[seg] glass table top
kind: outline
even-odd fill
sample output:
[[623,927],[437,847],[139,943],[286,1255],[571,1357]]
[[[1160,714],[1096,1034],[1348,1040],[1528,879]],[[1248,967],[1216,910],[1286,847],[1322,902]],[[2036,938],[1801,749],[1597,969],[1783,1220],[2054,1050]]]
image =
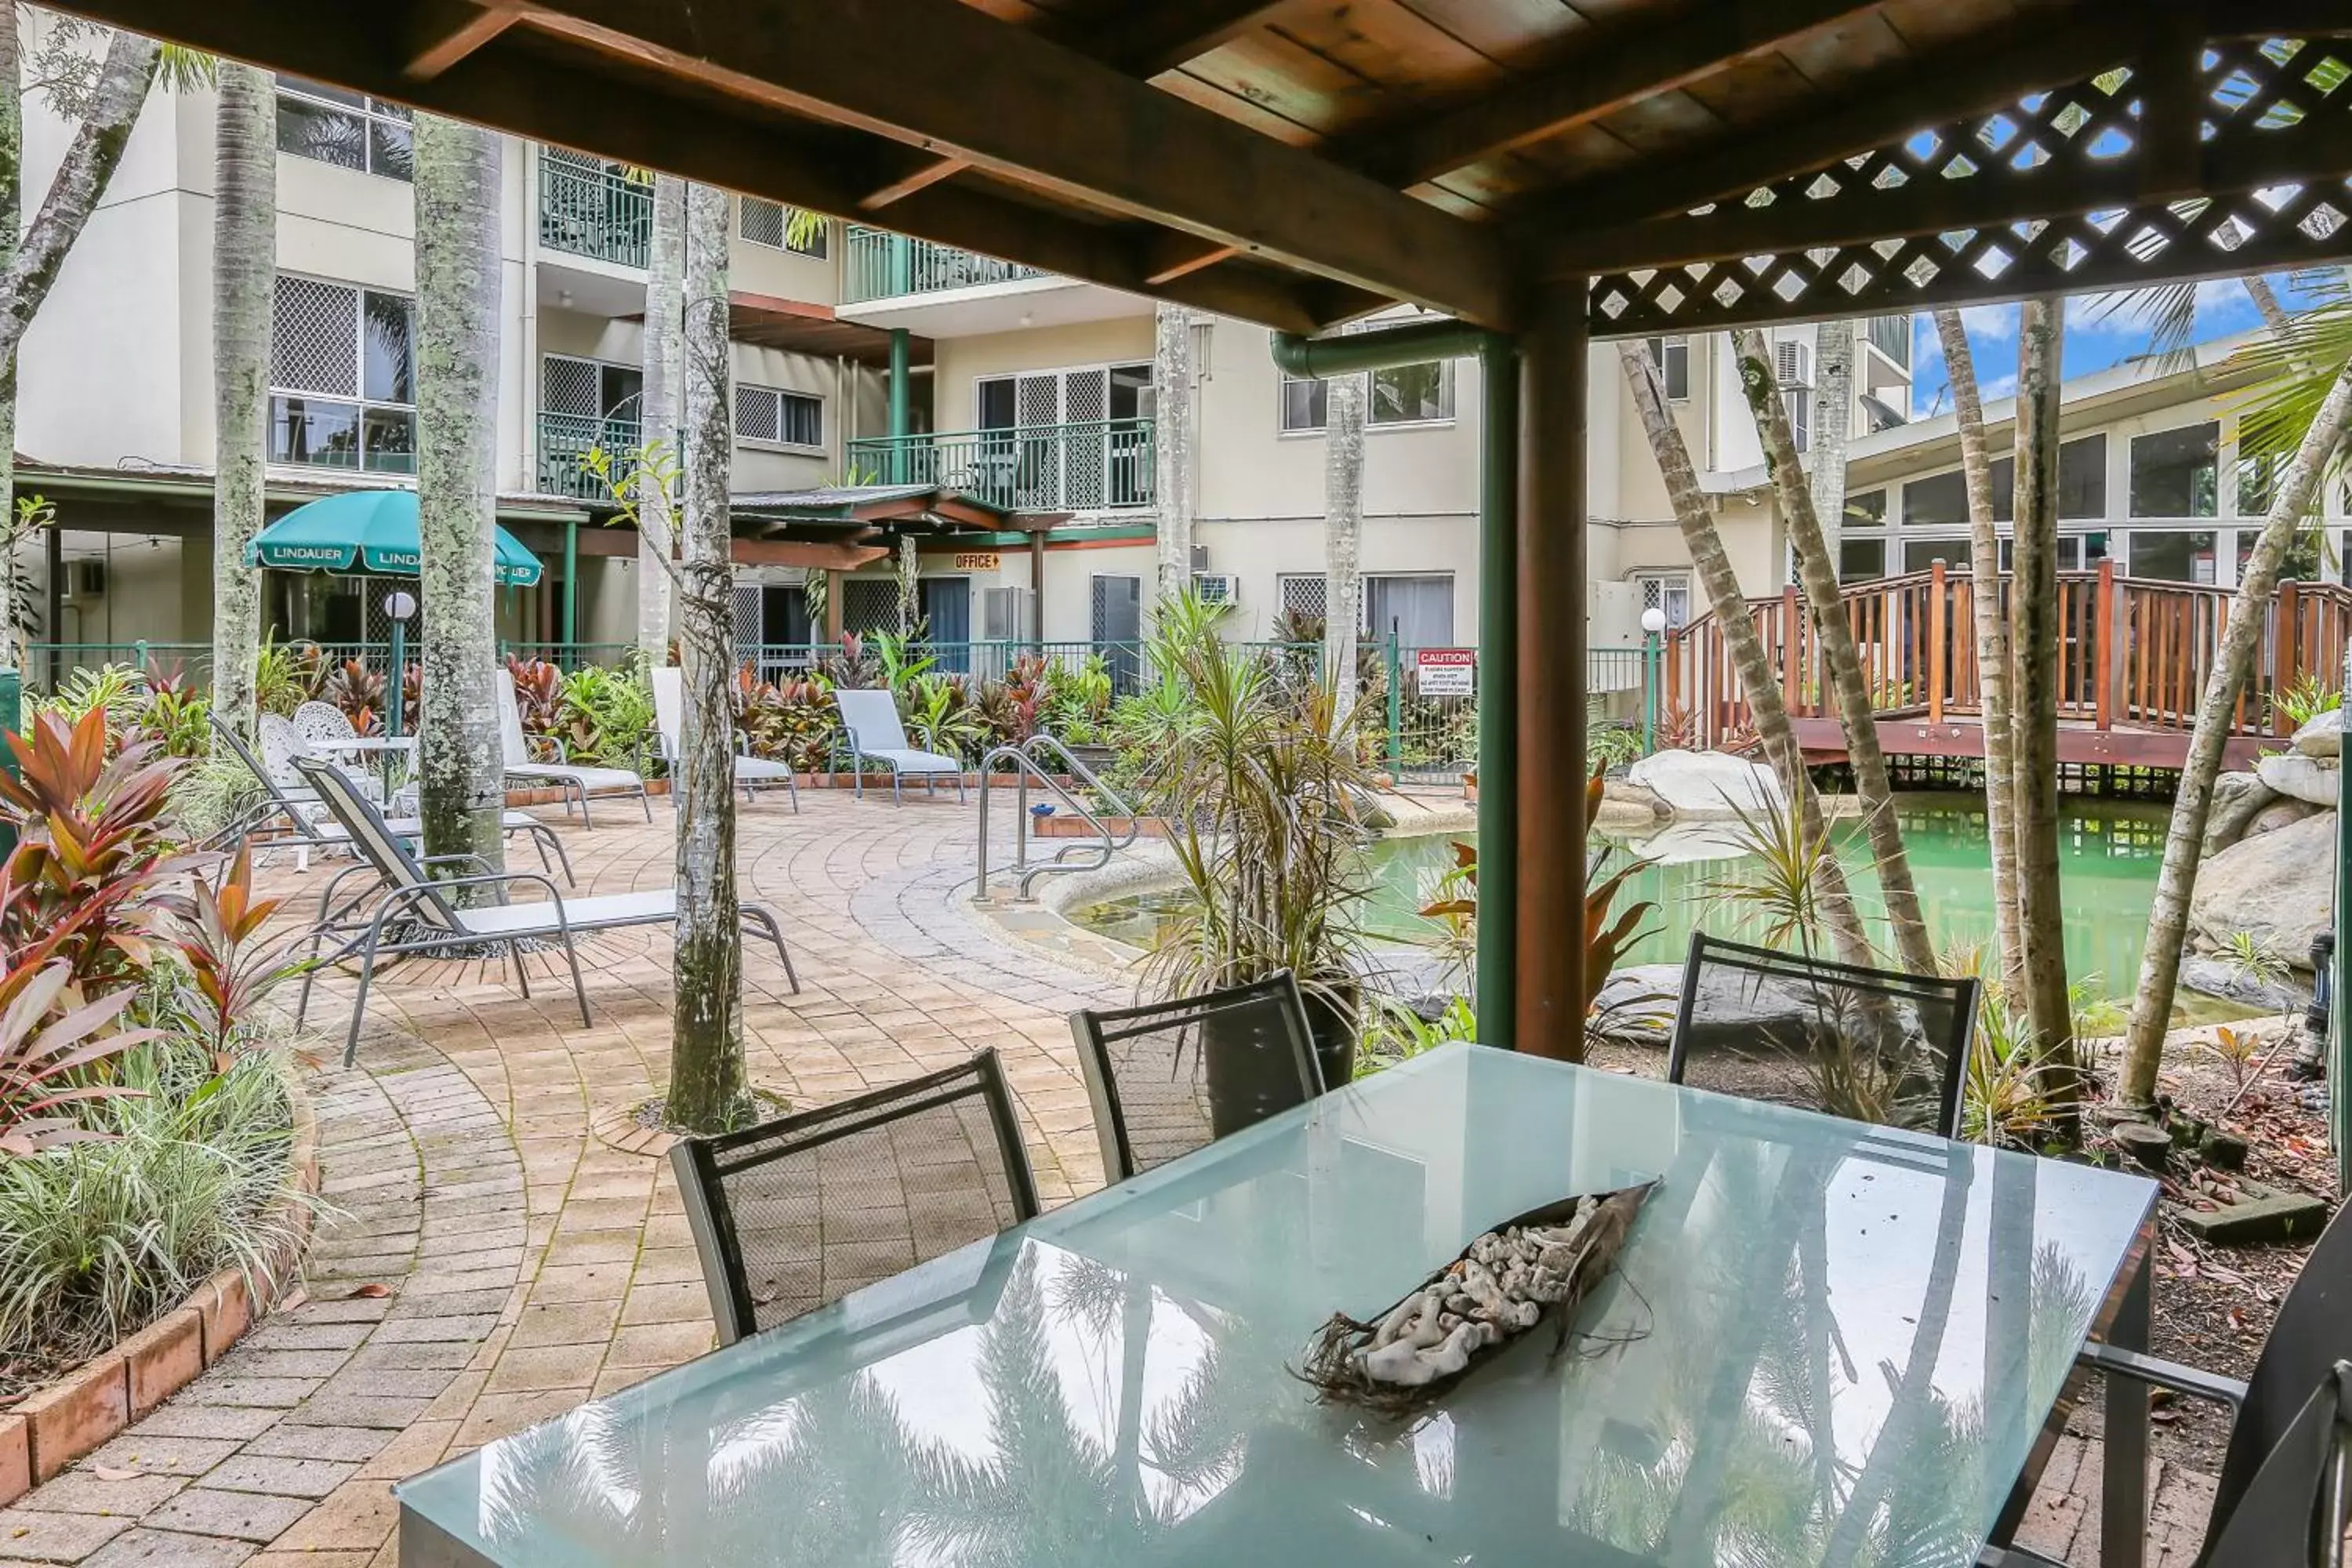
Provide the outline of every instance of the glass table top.
[[[2153,1183],[1467,1046],[1425,1055],[1192,1156],[403,1483],[399,1499],[452,1561],[530,1568],[602,1564],[1969,1564],[2041,1435],[2075,1352],[2138,1253]],[[1549,1200],[1659,1178],[1612,1279],[1578,1317],[1579,1343],[1555,1363],[1534,1333],[1408,1426],[1319,1405],[1288,1370],[1333,1310],[1365,1316],[1394,1300],[1491,1224]]]

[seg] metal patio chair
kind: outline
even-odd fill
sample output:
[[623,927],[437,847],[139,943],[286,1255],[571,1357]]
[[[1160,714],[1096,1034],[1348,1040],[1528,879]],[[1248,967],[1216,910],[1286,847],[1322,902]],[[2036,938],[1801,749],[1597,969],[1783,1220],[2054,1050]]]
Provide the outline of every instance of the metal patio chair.
[[847,1293],[1034,1217],[1040,1212],[1034,1182],[997,1055],[985,1049],[957,1068],[736,1132],[681,1141],[671,1149],[722,1345],[785,1322]]
[[[650,670],[658,740],[664,761],[669,766],[675,790],[682,741],[684,700],[681,668],[666,667]],[[796,815],[800,810],[794,770],[788,763],[751,755],[747,738],[738,732],[735,736],[737,750],[733,758],[734,776],[748,803],[752,802],[754,785],[782,784],[786,789]]]
[[891,770],[895,804],[903,804],[902,779],[909,774],[923,779],[928,792],[934,790],[938,777],[951,776],[956,785],[960,804],[965,799],[962,763],[954,758],[913,748],[906,736],[893,693],[887,690],[836,689],[833,694],[851,749],[856,796],[862,799],[865,764],[868,760],[883,763]]
[[1164,1003],[1118,1009],[1074,1011],[1069,1018],[1092,1108],[1107,1182],[1124,1180],[1322,1094],[1326,1088],[1301,994],[1292,975],[1286,971],[1260,982]]
[[1961,1079],[1977,1014],[1979,983],[1858,967],[1695,934],[1688,949],[1666,1073],[1671,1082],[1896,1127],[1957,1137]]
[[[340,771],[314,758],[297,764],[348,835],[352,847],[383,879],[385,893],[368,910],[337,910],[334,903],[343,875],[322,893],[320,919],[310,933],[312,965],[305,973],[297,1008],[297,1026],[304,1020],[317,968],[356,954],[360,962],[359,984],[343,1060],[353,1063],[367,1000],[379,957],[482,946],[507,950],[523,995],[530,995],[522,943],[532,941],[559,942],[565,953],[584,1026],[593,1023],[574,940],[581,933],[675,922],[677,911],[675,889],[565,899],[551,879],[540,873],[491,871],[436,880],[425,868],[435,864],[485,864],[472,855],[415,857]],[[548,893],[546,900],[460,910],[445,896],[457,888],[536,886]],[[747,901],[740,907],[743,926],[773,943],[794,994],[800,988],[779,922],[766,907]]]
[[[2340,1564],[2344,1521],[2340,1513],[2315,1532],[2315,1509],[2327,1482],[2339,1511],[2346,1500],[2345,1423],[2352,1418],[2346,1362],[2352,1359],[2352,1225],[2340,1206],[2310,1254],[2283,1303],[2249,1379],[2242,1382],[2150,1355],[2096,1343],[2086,1346],[2079,1364],[2105,1374],[2230,1405],[2234,1415],[2198,1563],[2218,1568],[2305,1568],[2305,1564]],[[1979,1557],[1986,1568],[2057,1568],[2047,1560],[2021,1548],[1995,1546]]]
[[563,791],[567,816],[576,798],[583,825],[593,826],[588,803],[592,795],[638,798],[647,824],[652,821],[649,800],[643,777],[635,772],[620,768],[572,764],[565,757],[560,742],[553,742],[560,761],[543,763],[533,759],[521,723],[511,672],[501,668],[496,674],[494,688],[498,703],[504,773],[510,779],[555,784]]

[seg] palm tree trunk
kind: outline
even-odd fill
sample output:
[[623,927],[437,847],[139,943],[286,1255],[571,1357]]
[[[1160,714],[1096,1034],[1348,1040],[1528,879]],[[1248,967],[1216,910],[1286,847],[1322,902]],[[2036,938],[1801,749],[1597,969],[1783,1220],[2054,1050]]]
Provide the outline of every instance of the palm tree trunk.
[[677,806],[674,1038],[667,1106],[671,1121],[699,1133],[719,1131],[741,1120],[746,1091],[741,1029],[742,952],[735,867],[736,831],[730,683],[735,639],[729,488],[732,445],[730,395],[728,195],[719,188],[697,184],[688,194],[682,316],[682,558],[676,624],[682,654],[685,707],[673,797]]
[[2011,709],[2012,671],[1981,397],[1963,320],[1957,310],[1945,309],[1933,313],[1953,394],[1970,524],[1970,576],[1980,700],[1980,729],[1986,746],[1986,799],[1995,926],[1994,971],[2000,976],[2003,996],[2018,1002],[2024,997],[2018,898],[2015,783]]
[[2336,374],[2284,477],[2240,581],[2200,701],[2175,800],[2128,1026],[2121,1099],[2126,1108],[2143,1111],[2153,1105],[2165,1035],[2168,1026],[2203,836],[2235,706],[2251,672],[2286,552],[2315,504],[2326,470],[2352,420],[2352,362]]
[[[213,713],[248,741],[253,735],[260,623],[260,574],[246,557],[264,521],[268,361],[275,270],[276,203],[275,91],[271,77],[243,64],[225,59],[218,68],[214,230],[214,340],[215,379],[215,526],[214,550]],[[401,671],[387,674],[391,693],[398,692]]]
[[[1825,843],[1829,831],[1781,696],[1778,675],[1758,633],[1679,429],[1674,423],[1660,370],[1642,341],[1620,341],[1621,362],[1696,575],[1719,624],[1725,646],[1746,694],[1765,752],[1809,839]],[[1842,871],[1833,856],[1824,858],[1818,899],[1839,956],[1849,963],[1869,963],[1872,951]]]
[[2061,632],[2058,617],[2056,485],[2063,334],[2061,301],[2045,298],[2021,305],[2019,384],[2016,405],[2014,524],[2015,667],[2019,673],[2012,714],[2017,878],[2025,1009],[2036,1056],[2051,1069],[2062,1137],[2076,1138],[2080,1066],[2073,1058],[2072,1019],[2063,943],[2063,908],[2058,850],[2057,678]]
[[[498,136],[469,125],[420,113],[415,130],[416,300],[417,484],[419,500],[420,597],[428,613],[420,657],[422,696],[418,730],[424,844],[430,855],[467,854],[503,870],[503,764],[494,680],[498,670],[493,566],[499,346],[500,146]],[[496,901],[478,889],[475,901]]]
[[1360,548],[1366,406],[1365,377],[1347,374],[1327,382],[1325,543],[1327,563],[1324,666],[1336,695],[1335,721],[1344,727],[1357,700],[1357,609],[1360,597]]
[[2254,304],[2267,329],[2274,334],[2283,334],[2289,329],[2290,319],[2267,279],[2259,274],[2251,274],[2241,279],[2245,290]]
[[[18,547],[36,531],[19,517],[13,503],[16,408],[14,359],[0,363],[0,669],[22,669],[25,657],[17,617],[19,595],[23,592],[16,559]],[[0,16],[0,274],[13,264],[21,226],[23,129],[21,72],[20,13],[12,3]],[[0,724],[15,727],[18,715],[0,715]]]
[[1741,381],[1762,439],[1767,468],[1781,509],[1816,631],[1823,672],[1835,693],[1867,836],[1872,847],[1897,956],[1906,969],[1919,974],[1937,974],[1940,970],[1927,930],[1893,801],[1891,781],[1877,732],[1872,696],[1864,678],[1850,620],[1839,593],[1834,563],[1816,517],[1768,349],[1759,331],[1745,327],[1734,334]]
[[1194,370],[1192,317],[1187,307],[1163,302],[1156,308],[1153,374],[1155,507],[1158,532],[1159,596],[1183,595],[1191,589],[1193,510],[1192,456]]
[[1840,572],[1839,555],[1845,517],[1848,455],[1852,431],[1855,323],[1851,318],[1838,318],[1818,323],[1814,350],[1815,395],[1810,451],[1804,456],[1813,514],[1824,539],[1833,573]]
[[12,378],[21,341],[121,162],[131,131],[156,77],[162,47],[154,39],[117,28],[91,93],[89,116],[81,121],[29,228],[0,273],[0,364]]
[[[687,183],[673,175],[655,174],[640,404],[641,449],[652,473],[663,472],[678,460],[677,405]],[[674,550],[671,492],[667,484],[648,483],[639,500],[638,646],[648,669],[669,662],[671,579],[665,564]]]

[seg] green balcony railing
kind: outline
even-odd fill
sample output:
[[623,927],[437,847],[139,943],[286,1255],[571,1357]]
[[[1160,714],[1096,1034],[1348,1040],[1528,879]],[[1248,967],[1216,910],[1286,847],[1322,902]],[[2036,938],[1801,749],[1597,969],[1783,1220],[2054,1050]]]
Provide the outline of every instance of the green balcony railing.
[[1039,269],[878,229],[850,225],[846,236],[845,302],[856,303],[1047,276]]
[[1012,512],[1118,510],[1148,508],[1153,503],[1155,454],[1152,420],[1135,418],[1063,425],[863,438],[849,442],[849,467],[858,479],[873,483],[929,485],[959,492]]
[[538,489],[543,493],[594,501],[609,500],[610,489],[585,464],[586,454],[599,447],[610,455],[616,468],[640,447],[641,426],[637,420],[612,417],[597,418],[542,411],[538,417]]
[[646,268],[649,258],[653,210],[652,187],[608,165],[549,148],[541,156],[541,243],[546,247],[634,268]]

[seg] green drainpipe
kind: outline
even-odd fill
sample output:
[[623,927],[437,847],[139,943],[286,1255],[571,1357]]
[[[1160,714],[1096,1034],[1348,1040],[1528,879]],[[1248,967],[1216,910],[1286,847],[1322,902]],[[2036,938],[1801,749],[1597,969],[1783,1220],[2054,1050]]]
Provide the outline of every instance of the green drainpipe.
[[1478,1040],[1490,1046],[1511,1047],[1516,1017],[1518,848],[1517,777],[1518,600],[1517,517],[1519,393],[1517,354],[1508,336],[1440,321],[1324,339],[1277,331],[1272,339],[1272,356],[1282,370],[1295,376],[1325,378],[1450,358],[1478,358],[1483,389],[1479,504],[1480,570],[1480,640],[1477,662],[1479,895],[1475,974]]
[[[0,668],[0,729],[13,733],[20,731],[24,725],[22,710],[22,676],[19,670]],[[0,821],[0,860],[12,854],[16,844],[15,829],[5,821]],[[0,743],[0,772],[15,778],[18,771],[13,750]]]
[[909,330],[894,327],[889,333],[887,384],[887,432],[891,439],[887,472],[881,477],[888,483],[905,483],[909,470],[905,439],[910,433],[911,418]]
[[[2328,1092],[2330,1139],[2339,1174],[2339,1191],[2352,1190],[2352,987],[2344,984],[2347,973],[2352,973],[2352,946],[2347,946],[2347,910],[2352,910],[2352,800],[2339,807],[2333,922],[2335,936],[2331,1000],[2330,1037],[2327,1042],[2326,1077]],[[2347,647],[2344,677],[2352,681],[2352,647]]]
[[579,522],[575,519],[565,523],[563,563],[563,585],[562,605],[562,637],[568,649],[576,646],[578,639],[578,610]]

